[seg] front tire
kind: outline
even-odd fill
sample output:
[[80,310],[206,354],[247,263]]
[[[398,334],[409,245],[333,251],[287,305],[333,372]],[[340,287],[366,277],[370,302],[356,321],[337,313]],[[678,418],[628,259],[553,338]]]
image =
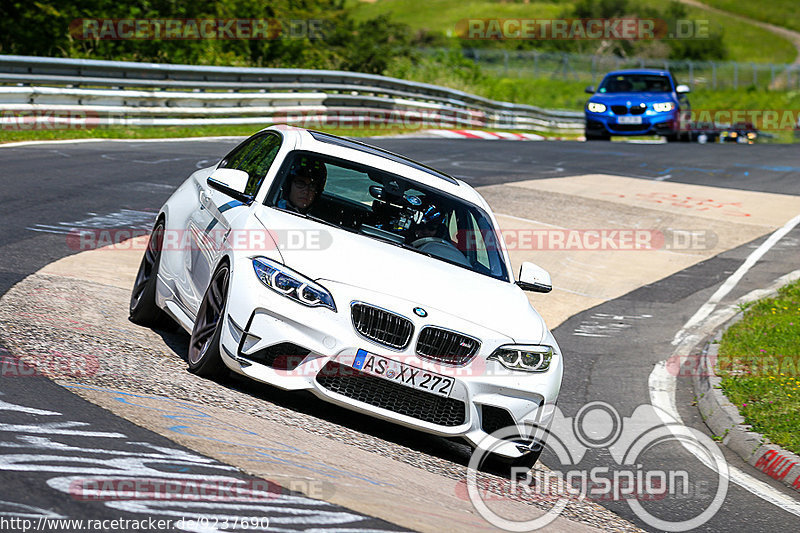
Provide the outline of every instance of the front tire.
[[170,319],[156,304],[156,293],[157,277],[160,263],[164,234],[164,223],[161,219],[156,225],[151,233],[145,253],[139,268],[131,295],[129,307],[129,319],[136,324],[149,327],[158,326],[164,327],[170,325]]
[[202,300],[192,331],[188,354],[188,365],[191,372],[200,376],[213,378],[221,376],[226,367],[221,357],[220,344],[230,276],[230,267],[224,262],[215,272]]

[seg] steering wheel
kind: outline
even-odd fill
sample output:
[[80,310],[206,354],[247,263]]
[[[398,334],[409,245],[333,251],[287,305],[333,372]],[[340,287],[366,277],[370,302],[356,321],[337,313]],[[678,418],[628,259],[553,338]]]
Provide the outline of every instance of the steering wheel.
[[436,237],[423,237],[412,242],[410,245],[425,253],[460,264],[467,267],[472,267],[465,256],[450,240]]

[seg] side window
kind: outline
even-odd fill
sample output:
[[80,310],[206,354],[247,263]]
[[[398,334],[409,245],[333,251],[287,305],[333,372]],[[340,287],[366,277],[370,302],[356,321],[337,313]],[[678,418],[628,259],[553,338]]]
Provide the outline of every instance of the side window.
[[278,135],[271,133],[266,133],[247,140],[236,148],[221,161],[220,168],[230,168],[244,171],[250,176],[244,192],[249,195],[255,196],[261,184],[276,156],[281,144],[281,139]]

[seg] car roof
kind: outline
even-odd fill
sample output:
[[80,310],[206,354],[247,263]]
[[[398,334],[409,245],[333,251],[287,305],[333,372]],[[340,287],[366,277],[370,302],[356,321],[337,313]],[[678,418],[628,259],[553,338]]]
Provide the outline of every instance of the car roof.
[[483,206],[485,202],[473,188],[461,180],[406,157],[366,143],[329,134],[282,124],[271,126],[265,130],[279,131],[283,136],[294,141],[294,149],[312,151],[360,163],[402,176],[446,192],[477,205]]
[[647,74],[669,76],[671,77],[671,73],[667,70],[657,69],[650,69],[641,68],[637,69],[627,69],[612,71],[606,74],[606,78],[608,76],[628,74]]

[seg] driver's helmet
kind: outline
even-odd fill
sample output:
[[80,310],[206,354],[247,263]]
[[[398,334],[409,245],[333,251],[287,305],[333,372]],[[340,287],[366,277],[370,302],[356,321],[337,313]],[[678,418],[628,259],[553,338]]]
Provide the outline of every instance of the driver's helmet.
[[288,187],[293,179],[298,176],[308,177],[312,180],[318,195],[324,190],[327,178],[327,172],[325,164],[320,160],[303,155],[297,158],[293,163],[289,171],[288,178],[286,182]]
[[432,204],[426,207],[417,226],[417,235],[443,238],[447,235],[446,216],[437,206]]
[[436,206],[431,204],[424,211],[420,223],[422,225],[426,225],[435,223],[439,223],[443,222],[444,218],[443,214]]

